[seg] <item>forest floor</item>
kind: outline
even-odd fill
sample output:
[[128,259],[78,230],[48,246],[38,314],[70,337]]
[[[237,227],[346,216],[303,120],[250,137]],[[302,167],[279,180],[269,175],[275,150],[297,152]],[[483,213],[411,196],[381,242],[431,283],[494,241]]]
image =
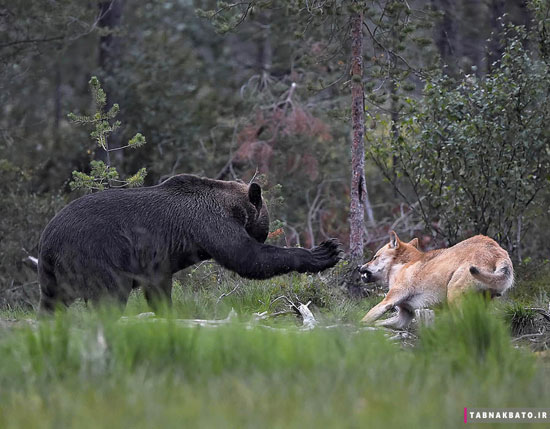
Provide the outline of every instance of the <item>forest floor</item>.
[[[162,317],[138,317],[149,310],[139,290],[133,294],[122,318],[119,313],[85,308],[80,302],[50,319],[37,321],[32,311],[17,309],[0,311],[0,428],[40,427],[282,427],[457,427],[464,424],[464,408],[547,407],[550,394],[550,322],[546,319],[550,292],[550,277],[547,265],[518,271],[517,285],[506,298],[487,302],[472,296],[458,309],[438,308],[432,325],[401,333],[362,327],[358,321],[380,297],[375,293],[365,300],[347,300],[338,285],[338,270],[327,276],[289,275],[262,282],[245,281],[208,263],[181,275],[175,285],[173,309]],[[290,307],[289,302],[296,304],[309,302],[317,323],[309,330]]]

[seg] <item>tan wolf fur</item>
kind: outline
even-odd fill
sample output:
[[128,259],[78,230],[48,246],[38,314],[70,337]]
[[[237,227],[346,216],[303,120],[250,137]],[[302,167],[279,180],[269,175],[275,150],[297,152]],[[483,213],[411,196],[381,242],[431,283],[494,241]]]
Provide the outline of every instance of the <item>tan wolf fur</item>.
[[394,231],[390,231],[390,242],[378,250],[371,261],[359,268],[364,280],[368,282],[379,282],[389,286],[389,291],[384,299],[367,313],[361,322],[372,323],[393,308],[397,308],[397,314],[391,318],[378,322],[377,325],[395,327],[400,329],[406,327],[414,317],[414,310],[431,306],[445,301],[454,302],[467,291],[487,291],[492,297],[501,295],[513,285],[514,276],[512,263],[507,252],[492,239],[482,235],[477,235],[448,248],[424,252],[420,250],[416,238],[407,243],[400,240]]

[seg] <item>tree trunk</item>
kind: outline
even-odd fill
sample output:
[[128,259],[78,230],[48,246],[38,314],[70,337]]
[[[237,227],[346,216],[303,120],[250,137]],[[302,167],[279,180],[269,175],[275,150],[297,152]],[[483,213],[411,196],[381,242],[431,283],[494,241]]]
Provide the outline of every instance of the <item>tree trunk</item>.
[[443,64],[449,65],[451,67],[451,71],[456,71],[457,65],[457,61],[455,53],[456,43],[456,32],[455,19],[453,16],[453,6],[450,0],[432,0],[432,6],[442,14],[441,18],[436,26],[436,44]]
[[273,58],[273,50],[271,40],[271,14],[269,11],[265,11],[260,21],[263,29],[260,44],[259,54],[260,72],[260,89],[263,90],[268,84],[270,78]]
[[[113,34],[113,30],[120,25],[122,14],[123,0],[109,0],[99,3],[100,14],[100,18],[98,22],[98,27],[109,31],[100,37],[99,48],[99,56],[98,63],[105,77],[114,75],[115,62],[118,58],[119,54],[119,48],[118,37]],[[102,85],[107,95],[106,111],[113,105],[113,99],[114,89],[107,79],[103,79]],[[110,135],[108,147],[112,149],[121,146],[121,137],[118,131]],[[103,160],[109,165],[111,164],[110,153],[100,150],[96,152],[96,158]],[[114,158],[120,163],[123,161],[123,150],[112,152]]]
[[99,3],[100,14],[100,18],[98,22],[98,27],[104,29],[111,30],[100,37],[99,56],[99,66],[108,74],[112,71],[118,52],[118,47],[117,38],[111,31],[120,25],[122,14],[123,0],[110,0]]
[[61,75],[61,65],[57,62],[54,69],[54,116],[53,139],[52,143],[54,146],[59,138],[59,130],[62,112],[61,101],[62,96],[61,89],[62,80]]
[[[391,138],[393,142],[397,142],[399,138],[400,134],[399,125],[399,101],[397,87],[397,82],[395,77],[392,77],[390,84],[390,95],[391,125]],[[394,197],[398,198],[397,185],[398,178],[397,174],[397,170],[394,170],[393,175],[393,183],[395,184],[393,187]],[[393,158],[393,166],[396,166],[398,161],[396,156],[394,153]]]
[[483,9],[483,3],[478,0],[464,0],[462,4],[463,8],[461,20],[465,23],[464,28],[460,33],[461,37],[460,44],[461,48],[460,53],[461,57],[461,61],[460,65],[464,72],[468,74],[474,72],[475,75],[479,76],[483,74],[483,42],[483,34],[482,29],[485,24]]
[[500,19],[503,15],[505,10],[504,7],[505,5],[503,0],[492,0],[490,5],[491,17],[491,27],[492,33],[489,45],[489,49],[487,61],[488,65],[488,71],[490,72],[493,68],[493,64],[500,60],[503,53],[503,48],[499,39],[501,37],[502,27]]
[[351,41],[352,45],[351,70],[352,116],[352,143],[351,154],[352,168],[350,218],[350,261],[355,262],[362,261],[363,253],[364,220],[366,193],[366,187],[364,169],[364,136],[365,132],[364,117],[364,91],[362,79],[363,75],[363,35],[362,31],[363,13],[361,11],[352,13],[350,22],[351,26]]

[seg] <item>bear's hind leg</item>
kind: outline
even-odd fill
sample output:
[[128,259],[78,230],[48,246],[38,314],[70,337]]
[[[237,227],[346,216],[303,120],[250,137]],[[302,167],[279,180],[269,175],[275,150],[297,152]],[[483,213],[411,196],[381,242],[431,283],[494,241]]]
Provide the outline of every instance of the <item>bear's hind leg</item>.
[[39,274],[40,296],[38,315],[43,316],[52,314],[58,306],[63,304],[64,302],[62,294],[63,291],[62,286],[57,283],[57,280],[53,272],[41,261],[39,264]]
[[89,293],[88,298],[94,308],[107,307],[118,313],[122,313],[124,310],[131,292],[133,282],[131,278],[114,272],[96,273],[93,282],[87,282],[86,287]]
[[40,298],[38,314],[41,316],[51,315],[55,311],[56,307],[60,305],[63,301],[58,298],[55,294],[46,292],[41,286],[41,291]]
[[171,308],[172,304],[171,291],[172,293],[172,275],[161,278],[158,281],[145,283],[143,287],[145,297],[149,305],[154,312],[158,314],[158,313]]

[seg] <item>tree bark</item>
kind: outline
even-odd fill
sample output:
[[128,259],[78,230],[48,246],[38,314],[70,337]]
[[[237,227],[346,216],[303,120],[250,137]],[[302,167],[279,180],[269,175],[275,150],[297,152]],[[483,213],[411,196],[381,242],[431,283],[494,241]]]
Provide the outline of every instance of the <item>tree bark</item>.
[[[122,14],[123,0],[110,0],[99,3],[100,14],[100,18],[98,22],[98,27],[105,29],[112,30],[120,25]],[[117,56],[118,52],[118,47],[117,38],[111,31],[109,31],[100,37],[99,56],[99,66],[108,74],[113,70],[113,63]]]
[[453,15],[453,6],[450,0],[432,0],[432,4],[435,9],[439,10],[442,16],[440,21],[436,24],[436,32],[435,41],[443,64],[451,66],[451,70],[455,71],[457,66],[455,53],[456,41],[456,28]]
[[[99,42],[99,56],[98,60],[99,66],[105,77],[114,75],[115,63],[120,53],[118,37],[113,34],[113,30],[120,25],[124,0],[108,0],[99,3],[100,14],[100,18],[98,22],[98,27],[108,30],[106,34],[102,35]],[[115,91],[113,87],[107,79],[103,79],[102,85],[107,95],[106,111],[113,105],[113,95]],[[110,136],[108,147],[112,149],[121,146],[121,136],[119,130]],[[110,153],[100,150],[96,152],[96,158],[104,161],[109,165],[111,164]],[[113,152],[113,156],[119,164],[123,161],[123,150]]]
[[351,154],[352,168],[350,216],[350,260],[357,262],[362,260],[363,256],[364,218],[366,194],[366,188],[364,168],[364,159],[365,155],[364,144],[365,127],[364,122],[364,104],[363,71],[363,34],[362,30],[363,18],[362,11],[352,13],[350,21],[351,27],[351,42],[352,46],[351,69],[352,115],[352,143]]
[[[464,0],[462,4],[463,9],[461,19],[465,23],[464,28],[460,33],[461,37],[459,43],[461,47],[460,51],[461,59],[460,67],[468,74],[474,72],[475,75],[479,76],[483,75],[483,42],[482,44],[483,36],[482,28],[485,23],[483,18],[484,14],[482,9],[483,3],[478,0]],[[474,70],[471,68],[475,66]]]
[[494,64],[499,61],[503,53],[503,48],[499,39],[501,37],[502,27],[500,20],[505,11],[505,4],[503,0],[492,0],[490,5],[491,17],[491,24],[492,34],[489,45],[489,49],[487,61],[488,65],[488,72],[492,71]]
[[59,131],[59,127],[61,119],[61,96],[62,98],[61,89],[61,67],[59,63],[56,63],[55,67],[54,76],[54,122],[54,140],[57,140]]
[[262,27],[262,36],[260,42],[259,52],[260,58],[259,57],[260,67],[260,89],[263,90],[268,84],[271,73],[273,57],[273,50],[271,40],[271,13],[268,11],[264,11],[261,22],[263,22]]

